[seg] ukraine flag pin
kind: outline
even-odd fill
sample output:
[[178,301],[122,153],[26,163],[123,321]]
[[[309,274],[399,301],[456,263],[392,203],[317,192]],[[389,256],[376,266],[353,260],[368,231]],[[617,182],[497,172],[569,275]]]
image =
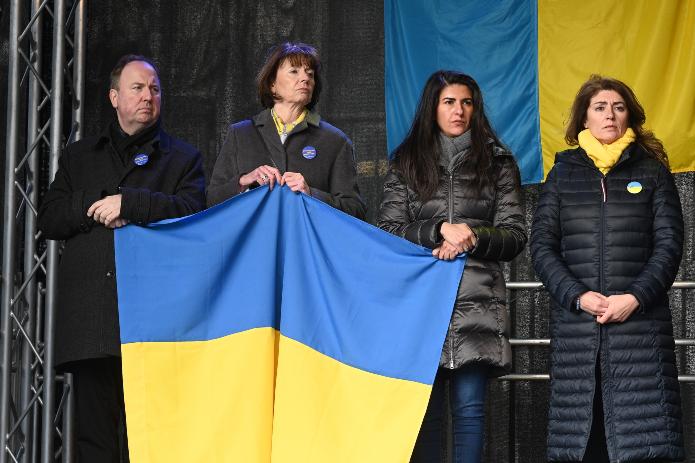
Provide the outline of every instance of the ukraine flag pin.
[[641,192],[643,188],[640,182],[634,181],[628,183],[627,188],[628,193],[637,194]]

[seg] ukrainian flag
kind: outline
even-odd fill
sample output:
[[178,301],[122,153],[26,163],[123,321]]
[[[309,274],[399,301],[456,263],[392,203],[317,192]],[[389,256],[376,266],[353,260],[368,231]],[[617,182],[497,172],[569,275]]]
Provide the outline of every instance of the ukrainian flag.
[[388,234],[305,195],[293,193],[284,187],[256,189],[194,216],[143,227],[128,226],[116,232],[116,253],[124,384],[131,462],[408,462],[426,408],[465,259],[445,262],[432,258],[430,251]]
[[387,138],[389,153],[399,144],[407,132],[425,80],[434,71],[441,68],[459,70],[471,75],[480,85],[486,101],[486,111],[502,140],[509,145],[519,162],[523,183],[539,183],[553,165],[555,153],[565,149],[564,132],[571,104],[580,86],[593,73],[618,78],[632,87],[647,112],[647,126],[664,142],[673,172],[695,171],[695,158],[692,153],[695,142],[695,0],[409,0],[385,0],[385,53]]

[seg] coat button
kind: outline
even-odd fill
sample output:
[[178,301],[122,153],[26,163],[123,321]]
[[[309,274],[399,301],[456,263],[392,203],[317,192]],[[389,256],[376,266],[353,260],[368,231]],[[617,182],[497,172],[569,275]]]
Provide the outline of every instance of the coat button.
[[110,278],[113,277],[113,272],[111,271],[107,271],[106,273],[106,277]]

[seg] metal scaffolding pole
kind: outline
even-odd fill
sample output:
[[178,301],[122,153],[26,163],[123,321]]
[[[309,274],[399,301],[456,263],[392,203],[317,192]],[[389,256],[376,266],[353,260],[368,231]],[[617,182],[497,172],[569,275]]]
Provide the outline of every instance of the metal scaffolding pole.
[[84,134],[84,106],[85,84],[86,44],[86,2],[79,0],[75,10],[74,25],[74,46],[73,53],[74,57],[73,68],[73,82],[74,86],[72,120],[73,122],[72,137],[72,141],[77,141],[83,138]]
[[[47,245],[46,308],[44,332],[44,340],[46,347],[44,355],[44,377],[41,454],[43,463],[51,463],[54,459],[53,451],[54,439],[53,431],[55,424],[55,380],[53,347],[54,343],[55,314],[57,287],[58,253],[58,242],[50,240]],[[58,162],[63,145],[63,135],[62,112],[65,58],[65,0],[55,0],[53,12],[52,82],[51,89],[51,123],[49,169],[49,177],[52,181],[58,168]]]
[[16,198],[15,179],[15,169],[19,142],[20,108],[20,97],[19,48],[20,20],[22,16],[21,0],[10,0],[10,31],[8,57],[8,78],[6,158],[3,236],[2,288],[1,292],[2,302],[1,307],[2,315],[0,333],[2,340],[2,376],[0,384],[0,435],[2,439],[2,452],[0,452],[0,463],[8,462],[10,449],[8,436],[11,410],[10,403],[12,364],[11,342],[12,334],[11,314],[13,303],[16,249],[16,223],[14,218]]
[[[75,11],[74,23],[73,74],[73,96],[71,141],[77,141],[83,138],[84,134],[83,124],[84,116],[85,74],[86,50],[86,1],[78,0]],[[73,392],[74,386],[71,373],[64,373],[64,390],[66,394],[66,399],[63,414],[63,446],[62,463],[72,463],[75,459],[74,419],[75,409],[74,397]]]
[[[0,462],[55,462],[58,457],[67,463],[74,459],[72,440],[72,384],[69,375],[56,377],[53,367],[53,345],[55,290],[58,257],[57,243],[49,242],[46,250],[36,224],[39,195],[48,185],[41,169],[49,164],[49,181],[53,177],[65,138],[63,131],[64,106],[72,95],[72,140],[82,138],[83,102],[84,96],[86,4],[78,0],[69,3],[64,0],[10,0],[10,22],[6,143],[5,197],[3,223],[3,249],[1,281],[0,343],[2,362],[0,366]],[[63,396],[57,411],[56,382],[62,382]],[[67,31],[74,32],[73,39],[66,37]],[[41,56],[52,48],[51,56]],[[44,277],[49,289],[44,293]]]
[[[29,410],[35,408],[32,401],[36,396],[34,387],[38,373],[38,360],[34,353],[37,345],[36,328],[37,278],[30,277],[36,270],[35,266],[39,261],[37,254],[36,225],[36,216],[33,212],[33,205],[38,204],[40,169],[41,140],[40,113],[42,104],[48,96],[42,94],[39,77],[42,71],[42,35],[43,19],[40,14],[41,0],[31,0],[31,14],[35,19],[31,28],[30,64],[37,72],[29,74],[29,89],[27,113],[27,130],[26,151],[29,155],[26,165],[25,182],[28,199],[25,206],[23,273],[29,282],[24,292],[26,307],[24,315],[24,325],[27,337],[22,337],[22,350],[20,366],[21,378],[19,396],[19,410]],[[27,419],[22,420],[21,429],[24,439],[24,461],[33,461],[33,446],[29,444],[34,439],[33,413],[30,413]]]

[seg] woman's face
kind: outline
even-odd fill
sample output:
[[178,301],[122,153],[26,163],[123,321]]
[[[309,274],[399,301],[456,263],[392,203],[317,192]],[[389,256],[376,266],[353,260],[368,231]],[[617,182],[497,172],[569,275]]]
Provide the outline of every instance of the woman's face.
[[437,109],[437,123],[442,133],[449,137],[455,137],[460,135],[467,131],[470,126],[470,122],[474,111],[473,104],[472,94],[468,86],[460,84],[453,84],[445,87],[440,91]]
[[611,90],[601,90],[591,98],[587,112],[584,127],[590,130],[591,134],[603,144],[608,144],[612,143],[623,136],[627,129],[628,125],[628,110],[624,101],[618,92]]
[[306,106],[311,100],[315,84],[314,71],[309,65],[302,64],[298,66],[293,65],[289,59],[285,59],[278,68],[274,82],[271,87],[272,93],[277,96],[279,102],[295,105]]

